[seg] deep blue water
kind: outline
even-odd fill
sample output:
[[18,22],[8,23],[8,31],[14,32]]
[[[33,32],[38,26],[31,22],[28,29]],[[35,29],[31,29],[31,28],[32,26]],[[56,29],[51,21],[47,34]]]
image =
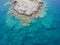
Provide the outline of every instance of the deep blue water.
[[[8,1],[9,0],[0,0],[0,45],[60,45],[60,0],[45,0],[47,4],[47,10],[48,8],[47,12],[46,10],[47,14],[45,17],[46,18],[40,19],[41,18],[35,19],[34,24],[33,22],[30,26],[26,27],[22,27],[20,24],[19,26],[19,20],[18,20],[13,16],[8,15],[7,17],[7,11],[8,13],[9,6],[5,7],[2,5]],[[8,22],[9,24],[6,24],[6,20],[8,19],[10,21]],[[9,27],[7,26],[9,25]]]

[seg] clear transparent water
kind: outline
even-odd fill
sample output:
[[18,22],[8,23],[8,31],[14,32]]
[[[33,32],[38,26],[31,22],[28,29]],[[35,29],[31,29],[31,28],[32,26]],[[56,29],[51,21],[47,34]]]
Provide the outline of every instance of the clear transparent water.
[[[9,6],[5,7],[2,5],[8,1],[9,0],[0,0],[0,45],[60,45],[60,8],[59,3],[60,5],[60,0],[45,0],[47,3],[47,9],[49,9],[45,12],[47,12],[47,16],[46,14],[45,18],[41,19],[39,18],[34,20],[34,24],[33,22],[30,26],[26,27],[21,27],[23,26],[19,25],[19,20],[15,19],[15,17],[13,16],[7,16],[7,12],[9,8]],[[9,26],[10,27],[7,26],[6,21],[7,17],[9,21],[10,19]],[[17,22],[15,25],[16,20]]]

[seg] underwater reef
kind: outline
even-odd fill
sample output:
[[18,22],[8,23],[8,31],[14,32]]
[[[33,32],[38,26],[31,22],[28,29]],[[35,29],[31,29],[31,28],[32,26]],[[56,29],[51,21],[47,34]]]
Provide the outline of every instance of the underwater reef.
[[28,26],[22,26],[20,21],[14,16],[10,15],[7,15],[8,9],[9,11],[10,6],[5,7],[4,5],[3,7],[3,2],[5,5],[5,2],[9,1],[7,0],[2,1],[4,0],[0,0],[1,1],[0,4],[0,45],[60,45],[60,13],[59,0],[55,1],[57,0],[45,0],[47,3],[47,9],[49,10],[46,11],[47,13],[45,17],[43,18],[39,18],[33,19],[31,24]]

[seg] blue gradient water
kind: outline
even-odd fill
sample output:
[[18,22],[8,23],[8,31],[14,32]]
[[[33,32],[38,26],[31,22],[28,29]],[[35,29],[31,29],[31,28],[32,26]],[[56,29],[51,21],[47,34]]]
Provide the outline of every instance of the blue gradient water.
[[[8,1],[9,0],[0,0],[0,45],[60,45],[60,0],[45,0],[47,4],[47,10],[48,8],[47,12],[46,10],[47,14],[45,17],[46,18],[40,19],[41,18],[35,19],[34,24],[33,22],[30,26],[26,27],[22,27],[20,24],[19,26],[19,20],[18,20],[13,16],[8,15],[7,17],[7,11],[8,13],[9,6],[6,7],[2,5]],[[7,18],[9,20],[9,24],[7,24],[6,23]],[[9,25],[9,28],[8,26]]]

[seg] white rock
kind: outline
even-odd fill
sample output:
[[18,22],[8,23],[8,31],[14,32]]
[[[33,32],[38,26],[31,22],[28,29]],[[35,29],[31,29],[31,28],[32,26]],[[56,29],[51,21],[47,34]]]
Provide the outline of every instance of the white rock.
[[[37,1],[31,1],[31,0],[14,0],[17,1],[16,6],[13,9],[14,9],[20,13],[23,13],[27,15],[30,15],[35,12],[34,11],[37,11],[38,8],[39,6],[39,3],[38,2],[41,2],[41,0],[37,0]],[[37,2],[37,1],[39,1]]]

